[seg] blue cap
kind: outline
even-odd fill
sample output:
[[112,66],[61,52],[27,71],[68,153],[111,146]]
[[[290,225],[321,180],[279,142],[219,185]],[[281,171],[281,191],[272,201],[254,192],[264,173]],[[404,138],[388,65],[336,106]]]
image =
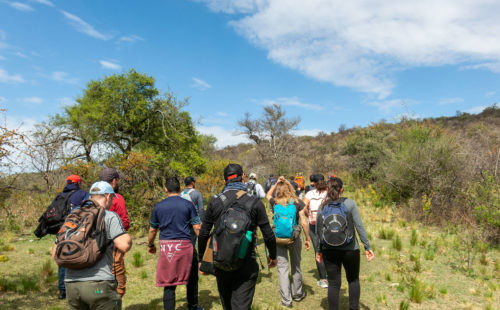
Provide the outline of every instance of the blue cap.
[[98,181],[91,186],[89,193],[91,195],[96,195],[113,194],[114,197],[115,195],[115,193],[112,187],[108,182],[104,181]]

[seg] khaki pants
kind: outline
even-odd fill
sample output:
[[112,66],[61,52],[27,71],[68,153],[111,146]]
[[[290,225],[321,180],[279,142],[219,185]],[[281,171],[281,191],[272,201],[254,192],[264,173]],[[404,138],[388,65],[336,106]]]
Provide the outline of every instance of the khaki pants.
[[104,310],[117,310],[121,309],[121,299],[116,290],[116,281],[77,281],[73,282],[65,282],[68,303],[71,310],[85,310],[89,309]]
[[121,296],[125,295],[126,287],[126,283],[125,266],[124,259],[125,253],[120,252],[120,251],[115,248],[113,248],[113,257],[112,272],[115,276],[118,283],[117,289],[117,293]]

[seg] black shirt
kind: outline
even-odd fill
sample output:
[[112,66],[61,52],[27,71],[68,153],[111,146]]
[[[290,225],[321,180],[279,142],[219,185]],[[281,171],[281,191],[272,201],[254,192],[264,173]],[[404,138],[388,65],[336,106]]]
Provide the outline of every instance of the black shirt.
[[[264,205],[260,199],[256,199],[256,203],[252,207],[250,211],[250,216],[252,224],[250,229],[253,231],[253,235],[256,236],[256,228],[259,227],[263,236],[265,244],[269,251],[269,257],[272,259],[276,259],[276,242],[274,233],[271,228]],[[221,200],[218,196],[214,196],[209,202],[203,219],[201,229],[198,238],[198,253],[200,261],[202,260],[211,230],[221,215],[224,208]],[[252,243],[250,255],[251,257],[255,258],[255,246],[256,238],[254,237]],[[247,194],[246,194],[239,199],[243,203],[253,198]],[[224,193],[227,196],[233,194],[229,192],[236,192],[239,190],[229,190]]]

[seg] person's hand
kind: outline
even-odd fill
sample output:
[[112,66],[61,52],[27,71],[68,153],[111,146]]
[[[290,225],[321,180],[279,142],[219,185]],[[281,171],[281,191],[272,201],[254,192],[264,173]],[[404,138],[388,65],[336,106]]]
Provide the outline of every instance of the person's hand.
[[365,254],[368,262],[370,262],[374,257],[374,252],[372,250],[369,250],[365,251]]
[[279,183],[285,182],[285,180],[286,180],[284,176],[280,176],[277,181]]
[[304,243],[304,247],[306,251],[309,251],[310,247],[310,240],[306,240]]
[[209,275],[209,274],[202,271],[201,271],[200,267],[201,269],[201,263],[202,262],[198,263],[198,268],[201,275],[205,276]]
[[273,268],[277,266],[277,259],[273,259],[275,260],[271,259],[268,255],[267,260],[268,264],[268,268]]
[[316,261],[321,264],[323,261],[323,257],[322,253],[316,253]]
[[148,246],[148,253],[151,254],[155,254],[156,252],[156,247],[153,243],[153,246],[151,247]]

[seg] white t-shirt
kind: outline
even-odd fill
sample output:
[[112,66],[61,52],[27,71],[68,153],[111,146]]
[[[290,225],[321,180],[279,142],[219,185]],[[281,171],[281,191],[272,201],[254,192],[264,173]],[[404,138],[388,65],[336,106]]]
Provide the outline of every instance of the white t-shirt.
[[323,201],[323,200],[327,195],[327,191],[318,192],[318,191],[319,190],[315,189],[314,190],[308,191],[305,196],[305,198],[309,200],[309,222],[310,224],[315,225],[316,223],[317,213],[320,206]]

